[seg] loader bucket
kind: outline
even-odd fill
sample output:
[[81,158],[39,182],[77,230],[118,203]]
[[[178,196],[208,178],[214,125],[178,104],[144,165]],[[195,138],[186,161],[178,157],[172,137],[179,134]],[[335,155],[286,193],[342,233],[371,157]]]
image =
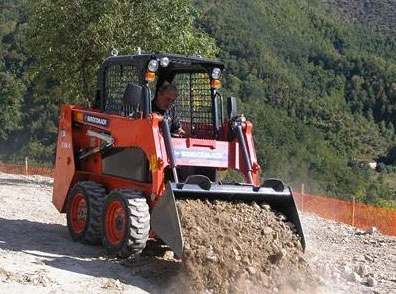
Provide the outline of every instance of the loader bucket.
[[157,236],[169,246],[173,251],[178,258],[182,258],[183,246],[183,239],[179,217],[175,201],[173,190],[171,183],[168,183],[165,192],[155,206],[152,211],[150,220],[152,229],[156,232]]
[[181,258],[183,249],[183,240],[181,228],[175,201],[175,199],[206,199],[210,201],[215,200],[236,201],[266,203],[274,210],[285,215],[288,221],[294,224],[303,249],[305,250],[305,240],[296,205],[294,200],[292,191],[290,187],[285,188],[281,191],[268,187],[259,187],[247,184],[213,184],[206,176],[195,176],[191,179],[187,179],[185,183],[168,183],[165,193],[154,208],[151,215],[151,223],[152,227],[159,237],[174,251],[175,255]]

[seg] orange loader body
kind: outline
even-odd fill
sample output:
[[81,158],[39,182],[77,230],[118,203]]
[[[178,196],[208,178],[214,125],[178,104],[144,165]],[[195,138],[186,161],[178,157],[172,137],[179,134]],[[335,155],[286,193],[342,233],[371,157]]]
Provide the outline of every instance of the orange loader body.
[[[153,113],[148,119],[133,120],[115,115],[108,115],[92,110],[88,110],[72,105],[64,105],[61,110],[58,138],[53,198],[53,203],[59,212],[64,212],[68,193],[71,187],[79,181],[88,180],[104,182],[109,189],[133,187],[143,191],[145,195],[157,195],[149,200],[152,207],[165,190],[164,173],[165,168],[169,166],[169,159],[166,152],[164,140],[161,134],[159,125],[163,118]],[[74,155],[77,150],[84,148],[98,148],[101,144],[100,139],[93,139],[86,135],[88,130],[103,131],[110,132],[115,139],[113,147],[121,147],[138,146],[142,149],[149,160],[152,177],[152,183],[142,183],[102,174],[101,169],[101,154],[97,153],[81,163],[80,171],[76,169]],[[174,149],[187,152],[191,150],[218,155],[210,158],[183,158],[177,159],[177,165],[185,165],[213,167],[221,169],[231,168],[239,170],[242,164],[240,158],[238,142],[235,138],[232,142],[187,138],[171,138]],[[251,131],[251,124],[247,123],[245,129],[245,135],[250,157],[255,167],[253,171],[254,184],[259,185],[258,166]],[[94,123],[84,122],[84,119],[87,115],[108,121],[108,126],[99,126]],[[78,130],[72,130],[72,125],[76,122],[82,124],[82,128]]]

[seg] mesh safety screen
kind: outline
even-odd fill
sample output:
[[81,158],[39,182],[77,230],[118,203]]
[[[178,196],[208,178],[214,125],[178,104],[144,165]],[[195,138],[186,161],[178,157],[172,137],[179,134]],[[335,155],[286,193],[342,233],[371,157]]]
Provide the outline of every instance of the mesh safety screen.
[[213,117],[210,80],[207,73],[180,73],[175,76],[173,82],[178,90],[179,96],[176,102],[176,106],[183,128],[190,135],[198,138],[207,139],[214,139],[213,130]]
[[123,115],[123,96],[125,91],[128,84],[138,84],[138,79],[137,70],[135,66],[129,65],[114,65],[107,68],[106,72],[105,85],[105,91],[104,96],[105,100],[105,104],[104,108],[106,113],[113,113]]

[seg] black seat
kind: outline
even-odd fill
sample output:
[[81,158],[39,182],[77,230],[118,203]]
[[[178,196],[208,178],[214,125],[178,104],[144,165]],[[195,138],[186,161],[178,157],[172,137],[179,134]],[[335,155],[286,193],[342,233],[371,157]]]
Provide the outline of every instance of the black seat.
[[123,110],[125,115],[128,116],[133,116],[140,111],[140,107],[142,106],[142,87],[134,84],[128,84],[124,92],[123,99]]

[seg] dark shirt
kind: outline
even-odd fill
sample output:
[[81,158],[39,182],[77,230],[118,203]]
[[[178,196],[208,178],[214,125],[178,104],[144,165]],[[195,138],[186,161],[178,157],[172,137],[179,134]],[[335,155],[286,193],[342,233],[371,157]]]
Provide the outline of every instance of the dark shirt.
[[159,109],[156,104],[155,101],[152,101],[152,112],[155,112],[161,114],[165,118],[169,119],[170,132],[173,133],[177,133],[177,131],[181,126],[179,117],[174,104],[166,110]]

